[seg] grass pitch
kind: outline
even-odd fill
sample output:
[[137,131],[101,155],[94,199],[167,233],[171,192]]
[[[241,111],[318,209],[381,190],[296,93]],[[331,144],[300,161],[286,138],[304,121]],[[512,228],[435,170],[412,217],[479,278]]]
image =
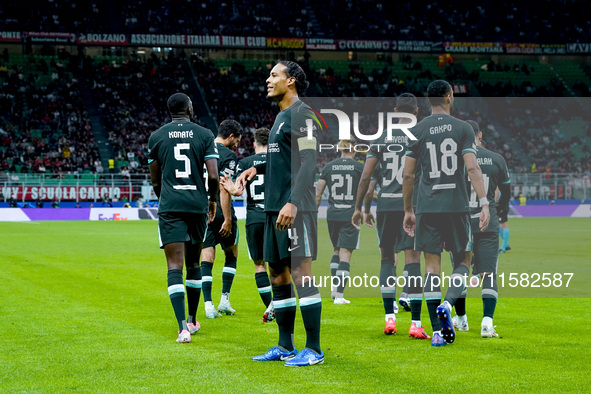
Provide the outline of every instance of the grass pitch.
[[[380,298],[351,298],[352,305],[335,306],[325,297],[323,307],[322,346],[327,358],[324,365],[299,369],[285,368],[282,363],[254,363],[249,357],[263,352],[276,343],[276,325],[260,323],[264,309],[255,286],[253,264],[249,261],[243,238],[231,300],[238,314],[206,321],[202,302],[197,316],[203,327],[190,344],[176,344],[176,324],[166,289],[166,266],[163,252],[157,248],[156,222],[52,222],[0,223],[0,252],[2,271],[0,310],[0,392],[137,392],[195,391],[200,392],[338,392],[531,391],[588,391],[591,384],[589,368],[591,303],[590,298],[503,298],[503,288],[494,320],[501,339],[480,339],[481,301],[475,297],[467,300],[471,331],[458,333],[455,344],[433,349],[429,342],[407,338],[411,314],[402,311],[398,316],[398,336],[383,336],[383,308]],[[510,220],[512,251],[500,257],[500,269],[509,272],[575,272],[571,290],[563,289],[561,294],[591,297],[590,246],[591,224],[588,219],[530,219]],[[362,242],[364,249],[353,255],[351,276],[362,274],[354,263],[363,260],[363,267],[375,266],[374,273],[379,271],[379,254],[373,230],[364,228]],[[319,221],[320,245],[324,246],[315,265],[315,275],[329,275],[330,250],[325,221]],[[222,262],[220,250],[214,269],[214,304],[220,299]],[[296,321],[296,345],[300,350],[306,340],[299,312]],[[423,324],[430,328],[426,309],[423,305]],[[525,294],[530,297],[540,295],[530,288]]]

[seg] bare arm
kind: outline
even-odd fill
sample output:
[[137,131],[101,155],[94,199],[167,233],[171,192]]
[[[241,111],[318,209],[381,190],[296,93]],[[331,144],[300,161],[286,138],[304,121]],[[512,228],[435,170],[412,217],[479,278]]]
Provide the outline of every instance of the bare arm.
[[220,203],[224,219],[224,221],[231,221],[231,196],[225,189],[221,189],[220,192]]
[[377,201],[377,192],[375,192],[375,188],[377,184],[377,180],[373,179],[371,181],[370,179],[369,187],[367,191],[364,199],[365,213],[369,213],[371,208],[372,203],[373,201]]
[[403,179],[403,191],[404,211],[411,213],[413,212],[413,207],[412,200],[413,202],[414,184],[415,179],[416,159],[411,157],[407,156],[405,158],[405,165]]
[[326,186],[326,182],[324,179],[320,179],[317,184],[316,193],[316,205],[319,206],[321,202],[323,193]]
[[478,198],[480,199],[486,197],[482,175],[482,172],[477,162],[476,155],[470,152],[463,154],[464,161],[467,171],[469,178]]
[[403,179],[403,198],[405,215],[403,224],[404,230],[409,236],[413,237],[415,233],[416,220],[413,208],[413,196],[414,192],[415,170],[417,160],[409,156],[405,156],[405,165]]
[[361,176],[358,187],[356,199],[355,210],[351,220],[353,225],[359,230],[361,225],[364,221],[363,213],[361,211],[362,205],[366,197],[366,195],[373,172],[377,164],[378,159],[374,157],[371,157],[366,160]]
[[366,194],[368,190],[372,175],[378,162],[378,158],[372,157],[366,160],[364,167],[358,187],[355,209],[357,210],[361,210]]
[[482,209],[480,217],[480,230],[483,231],[488,227],[490,219],[489,203],[486,197],[482,174],[482,172],[477,162],[476,155],[470,152],[466,152],[463,156],[468,175],[478,198]]
[[151,180],[154,191],[157,197],[160,198],[161,188],[161,176],[162,176],[159,162],[157,160],[153,160],[150,164],[149,167]]
[[208,222],[210,223],[214,220],[216,212],[217,200],[217,193],[219,188],[218,159],[210,159],[205,161],[205,165],[207,170],[208,176],[208,189],[209,193],[208,214],[209,218]]
[[220,181],[220,183],[229,194],[235,196],[241,196],[245,190],[238,187],[237,188],[237,183],[232,182],[231,178],[227,177],[222,177]]
[[208,188],[210,200],[214,202],[217,200],[217,195],[219,188],[218,159],[210,159],[205,161],[205,163],[208,175]]

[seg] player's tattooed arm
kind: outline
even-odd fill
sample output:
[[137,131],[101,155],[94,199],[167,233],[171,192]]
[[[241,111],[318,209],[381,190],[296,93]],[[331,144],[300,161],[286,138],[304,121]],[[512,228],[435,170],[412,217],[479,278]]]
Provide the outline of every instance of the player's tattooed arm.
[[157,197],[160,198],[161,188],[161,179],[162,175],[160,165],[158,161],[157,160],[153,160],[149,165],[150,173],[151,180],[154,191]]

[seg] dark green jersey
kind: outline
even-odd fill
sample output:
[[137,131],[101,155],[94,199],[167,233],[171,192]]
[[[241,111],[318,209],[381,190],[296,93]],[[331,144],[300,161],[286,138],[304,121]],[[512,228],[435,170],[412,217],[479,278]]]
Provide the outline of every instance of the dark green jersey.
[[[491,207],[496,207],[495,194],[498,185],[506,183],[510,183],[510,178],[507,166],[504,158],[500,155],[487,149],[480,147],[476,148],[477,161],[482,171],[484,187],[486,195]],[[481,211],[481,207],[475,191],[471,186],[471,191],[469,203],[471,214],[477,214]],[[467,176],[467,182],[470,182],[469,178]]]
[[[377,212],[384,212],[389,211],[393,205],[393,198],[383,197],[380,193],[382,186],[382,176],[381,165],[378,163],[375,168],[373,173],[371,179],[376,181],[378,193]],[[420,176],[421,172],[419,167],[417,166],[415,173],[415,181],[414,183],[415,189],[417,188],[420,180]],[[416,211],[417,194],[415,192],[413,195],[413,206]],[[404,157],[402,160],[403,164],[401,170],[403,173],[404,167]],[[395,209],[394,212],[398,212],[401,210]]]
[[313,212],[317,211],[315,200],[315,190],[314,186],[315,178],[314,170],[301,174],[302,165],[305,161],[305,166],[312,164],[315,169],[317,147],[315,126],[313,132],[313,140],[308,140],[307,135],[306,119],[311,119],[310,115],[311,111],[309,106],[300,101],[298,101],[278,114],[269,135],[269,139],[266,169],[265,194],[265,210],[269,212],[279,212],[286,203],[290,202],[298,207],[298,212]]
[[363,165],[354,159],[348,158],[339,158],[326,164],[321,173],[320,179],[324,180],[328,189],[329,195],[329,207],[327,213],[327,220],[336,221],[350,221],[353,215],[355,208],[355,198],[363,169]]
[[[264,202],[265,196],[265,174],[257,174],[252,180],[247,182],[245,189],[246,193],[246,209],[247,213],[246,220],[246,225],[265,222],[265,215],[264,210],[265,206]],[[267,162],[267,153],[260,153],[249,156],[243,159],[238,163],[236,171],[236,176],[238,176],[245,170],[256,165]]]
[[392,139],[388,139],[385,134],[372,144],[366,158],[377,158],[380,170],[381,187],[379,192],[378,199],[377,211],[404,211],[402,191],[402,185],[404,169],[405,156],[409,143],[409,138],[399,129],[393,131]]
[[[235,153],[230,149],[221,143],[219,142],[215,142],[216,149],[219,153],[218,169],[220,177],[223,176],[227,177],[234,178],[236,170],[237,162],[237,157]],[[216,216],[223,217],[220,198],[220,192],[218,192],[217,199],[217,203]],[[207,180],[207,170],[204,166],[204,179]],[[233,206],[231,206],[232,217],[235,215]]]
[[467,153],[476,154],[476,149],[474,133],[472,128],[468,123],[446,114],[434,114],[422,120],[411,131],[418,140],[410,143],[407,155],[415,159],[422,172],[420,183],[413,193],[418,193],[416,213],[456,213],[469,212],[468,193],[463,155]]
[[207,181],[201,176],[206,160],[219,158],[218,152],[214,143],[214,137],[211,131],[191,122],[171,122],[151,134],[148,145],[149,162],[157,160],[160,165],[162,175],[161,184],[161,193],[159,201],[159,212],[187,212],[204,213],[208,212],[208,196],[206,190]]

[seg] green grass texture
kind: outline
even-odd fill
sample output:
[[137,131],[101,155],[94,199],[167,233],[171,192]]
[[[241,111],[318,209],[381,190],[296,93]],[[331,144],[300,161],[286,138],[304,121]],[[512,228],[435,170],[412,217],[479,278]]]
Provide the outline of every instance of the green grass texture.
[[[591,358],[591,258],[591,223],[588,219],[560,218],[522,218],[510,220],[512,251],[499,256],[499,273],[574,273],[568,288],[499,288],[500,297],[494,321],[501,338],[480,339],[482,308],[478,290],[472,289],[467,304],[470,332],[459,332],[454,344],[436,349],[429,342],[409,338],[410,312],[398,313],[398,335],[383,335],[384,311],[378,289],[346,289],[345,295],[353,302],[349,305],[334,305],[329,298],[323,299],[321,344],[327,358],[323,365],[289,369],[280,362],[254,362],[249,359],[277,343],[277,323],[262,324],[264,308],[256,288],[253,263],[248,259],[242,221],[237,273],[230,298],[237,315],[205,320],[202,301],[197,314],[202,327],[189,344],[176,344],[176,322],[167,293],[165,253],[159,249],[156,221],[104,222],[40,222],[0,223],[0,253],[2,268],[0,307],[0,392],[304,392],[308,393],[379,392],[588,392],[591,385],[589,362]],[[380,260],[375,231],[364,226],[360,250],[352,254],[351,275],[378,275]],[[329,263],[332,252],[325,221],[319,220],[319,256],[313,267],[314,275],[330,275]],[[214,269],[213,298],[216,305],[220,297],[223,255],[218,248]],[[305,342],[305,333],[298,309],[295,334],[296,348],[301,349]],[[443,254],[442,271],[452,274],[448,255]],[[431,332],[425,304],[422,324]],[[331,289],[322,288],[321,293],[327,298]]]

